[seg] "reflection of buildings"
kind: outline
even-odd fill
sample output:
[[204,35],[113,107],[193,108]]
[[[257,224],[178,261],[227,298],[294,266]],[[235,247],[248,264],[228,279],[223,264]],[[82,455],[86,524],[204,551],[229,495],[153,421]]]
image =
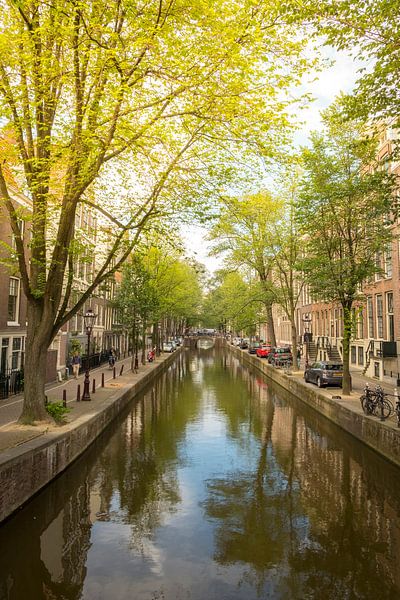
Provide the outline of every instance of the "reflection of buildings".
[[47,571],[51,582],[50,587],[54,584],[73,593],[73,598],[79,598],[85,577],[87,555],[90,545],[90,537],[91,527],[89,505],[90,493],[87,483],[80,486],[71,497],[57,516],[40,536],[40,556],[44,567]]
[[[400,508],[399,485],[395,483],[391,492],[387,491],[388,481],[380,481],[379,465],[374,471],[374,461],[379,462],[379,457],[372,457],[372,452],[361,449],[351,440],[343,450],[341,442],[338,446],[329,441],[332,435],[338,435],[338,431],[333,428],[328,434],[320,433],[303,417],[298,415],[296,409],[284,405],[275,407],[271,439],[275,455],[286,472],[293,468],[300,495],[300,501],[309,524],[307,545],[317,544],[322,552],[329,546],[340,556],[344,564],[353,562],[353,567],[364,573],[365,581],[376,580],[384,576],[396,589],[400,590],[400,573],[391,562],[391,558],[400,556]],[[359,456],[352,458],[353,445],[359,452]]]

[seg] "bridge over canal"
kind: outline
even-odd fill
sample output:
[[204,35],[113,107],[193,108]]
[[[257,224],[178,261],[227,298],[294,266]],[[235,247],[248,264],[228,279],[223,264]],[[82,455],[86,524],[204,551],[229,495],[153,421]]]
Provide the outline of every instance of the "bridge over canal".
[[195,349],[201,348],[205,349],[210,348],[215,346],[220,348],[222,345],[223,338],[219,336],[202,335],[200,336],[188,336],[184,338],[184,347]]

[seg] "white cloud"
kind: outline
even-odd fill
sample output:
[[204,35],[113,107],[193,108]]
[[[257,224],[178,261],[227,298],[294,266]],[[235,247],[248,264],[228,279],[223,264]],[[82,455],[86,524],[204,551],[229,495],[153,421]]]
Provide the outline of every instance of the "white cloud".
[[357,72],[362,64],[347,53],[337,51],[329,47],[323,47],[321,50],[322,57],[334,61],[333,65],[328,67],[320,73],[315,72],[308,76],[308,82],[302,86],[301,91],[309,93],[313,96],[314,101],[300,113],[299,119],[304,122],[294,137],[295,145],[306,145],[310,131],[321,128],[321,122],[320,111],[328,107],[341,92],[350,93],[353,89],[358,76]]

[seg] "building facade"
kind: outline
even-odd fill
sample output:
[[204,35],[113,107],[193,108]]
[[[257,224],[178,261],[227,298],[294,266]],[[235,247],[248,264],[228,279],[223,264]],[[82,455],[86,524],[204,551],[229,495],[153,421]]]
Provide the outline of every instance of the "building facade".
[[[390,222],[393,235],[391,244],[377,253],[375,260],[379,271],[370,281],[365,282],[360,291],[360,300],[353,309],[354,323],[350,352],[350,365],[352,369],[360,371],[371,377],[400,385],[400,329],[399,325],[400,313],[400,220],[397,215],[392,215]],[[341,306],[337,304],[317,302],[312,299],[308,289],[304,285],[296,311],[298,338],[304,352],[309,351],[311,361],[327,359],[338,360],[342,359],[343,321],[343,312]],[[400,163],[391,158],[395,142],[398,138],[398,133],[389,127],[381,131],[378,157],[383,167],[392,173],[400,175]],[[275,318],[276,337],[280,344],[290,343],[288,322],[276,308],[274,312]],[[311,334],[311,341],[307,349],[304,343],[305,333]]]

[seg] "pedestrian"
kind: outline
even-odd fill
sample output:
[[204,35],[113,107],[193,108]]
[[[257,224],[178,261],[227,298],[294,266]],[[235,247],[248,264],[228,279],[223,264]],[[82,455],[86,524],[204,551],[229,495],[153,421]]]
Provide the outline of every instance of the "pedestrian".
[[72,366],[73,374],[76,380],[78,377],[79,373],[82,362],[80,355],[78,351],[75,351],[72,357],[71,362]]
[[109,367],[112,368],[114,367],[116,360],[116,353],[114,349],[115,348],[110,348],[109,355]]

